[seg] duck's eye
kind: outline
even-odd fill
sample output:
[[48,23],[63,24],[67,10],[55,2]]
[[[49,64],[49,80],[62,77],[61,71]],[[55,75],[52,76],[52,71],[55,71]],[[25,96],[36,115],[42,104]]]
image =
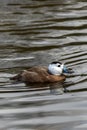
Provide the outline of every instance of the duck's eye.
[[57,66],[60,67],[60,65]]

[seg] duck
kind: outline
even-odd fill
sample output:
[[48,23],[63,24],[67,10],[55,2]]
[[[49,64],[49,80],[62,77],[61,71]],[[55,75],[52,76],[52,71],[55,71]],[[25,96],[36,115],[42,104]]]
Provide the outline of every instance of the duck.
[[67,73],[71,73],[73,72],[69,69],[62,63],[58,61],[54,61],[52,62],[47,66],[49,67],[43,66],[35,66],[30,68],[26,70],[23,70],[19,73],[12,77],[10,77],[10,80],[17,81],[17,82],[20,81],[26,83],[24,84],[35,83],[51,83],[63,81],[66,79],[66,75]]

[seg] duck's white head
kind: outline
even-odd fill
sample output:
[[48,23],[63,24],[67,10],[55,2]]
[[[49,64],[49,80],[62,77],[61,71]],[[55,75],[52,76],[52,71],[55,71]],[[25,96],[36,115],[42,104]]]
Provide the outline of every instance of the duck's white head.
[[69,71],[66,67],[65,65],[60,62],[55,61],[55,62],[50,63],[48,67],[48,72],[53,75],[62,75],[64,73],[69,73]]

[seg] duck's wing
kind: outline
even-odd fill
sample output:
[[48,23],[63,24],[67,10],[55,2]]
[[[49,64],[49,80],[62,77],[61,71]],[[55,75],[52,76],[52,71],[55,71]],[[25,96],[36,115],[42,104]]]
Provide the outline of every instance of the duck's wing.
[[35,83],[36,82],[47,82],[49,80],[48,76],[49,78],[49,74],[46,67],[41,67],[37,66],[39,67],[34,67],[27,70],[24,70],[22,74],[21,73],[22,81],[27,82]]
[[32,82],[30,83],[35,82],[45,82],[47,81],[44,81],[48,79],[46,78],[49,74],[48,75],[47,69],[48,68],[44,67],[36,66],[38,67],[34,67],[27,69],[29,70],[24,70],[20,72],[20,73],[10,78],[12,80],[19,81],[28,82]]

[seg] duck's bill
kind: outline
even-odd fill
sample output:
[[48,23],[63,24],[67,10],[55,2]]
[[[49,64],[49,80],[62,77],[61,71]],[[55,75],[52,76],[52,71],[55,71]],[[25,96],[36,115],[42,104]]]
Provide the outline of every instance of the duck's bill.
[[63,73],[65,73],[70,74],[75,72],[70,68],[67,68],[65,65],[63,68]]

